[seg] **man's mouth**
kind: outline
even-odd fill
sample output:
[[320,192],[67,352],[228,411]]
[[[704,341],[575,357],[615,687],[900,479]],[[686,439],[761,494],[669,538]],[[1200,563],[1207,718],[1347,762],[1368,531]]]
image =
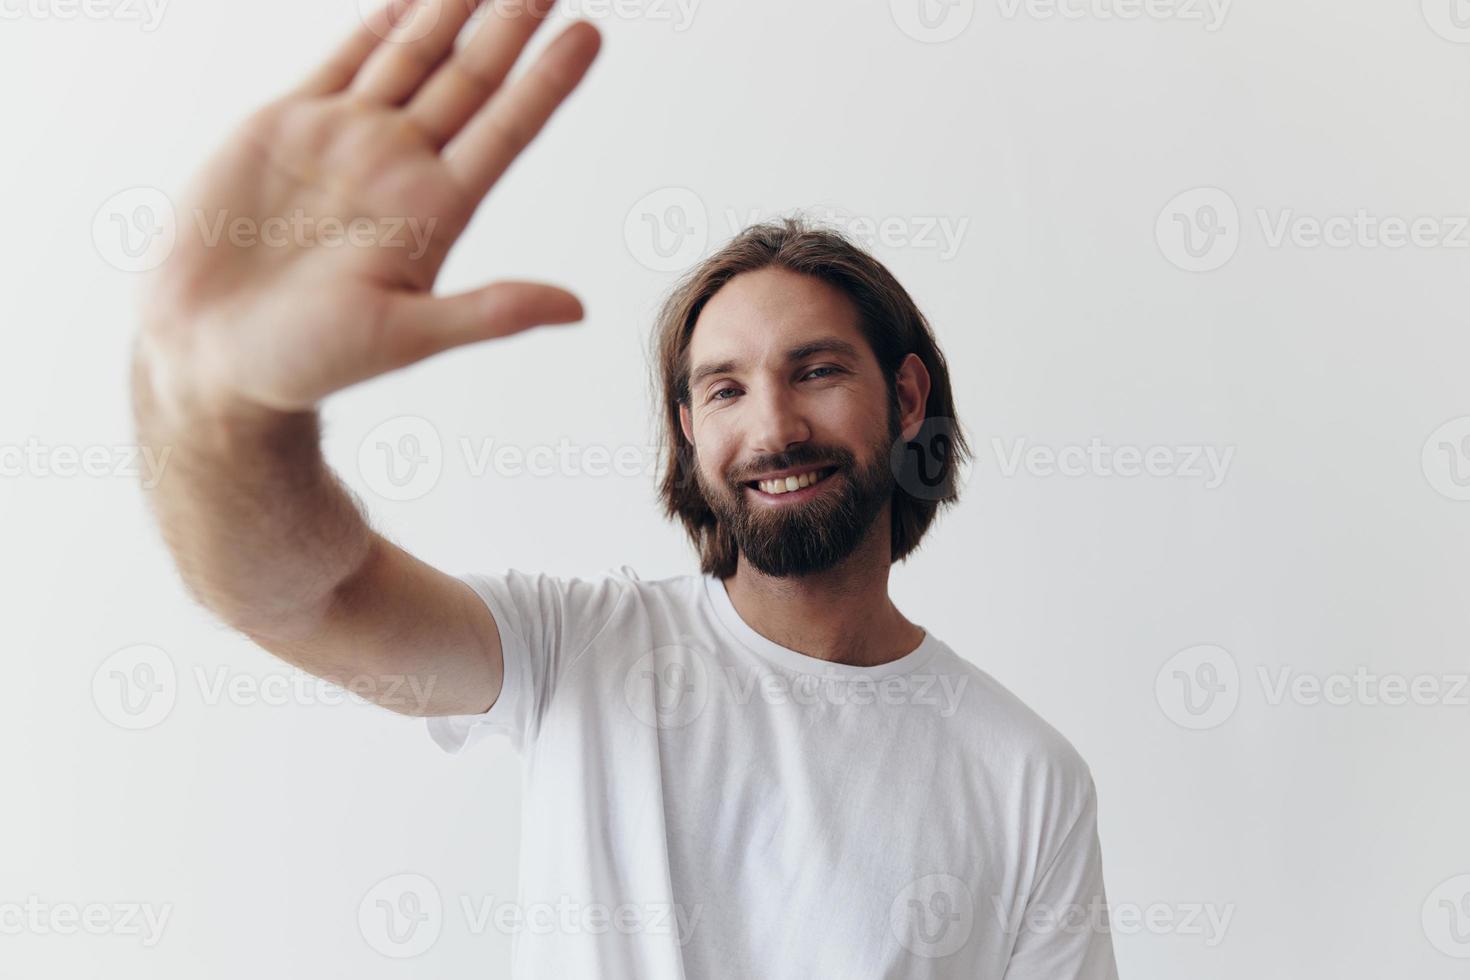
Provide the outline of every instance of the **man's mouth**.
[[770,496],[778,496],[799,491],[823,482],[838,469],[834,466],[815,468],[786,476],[765,480],[747,481],[746,486]]

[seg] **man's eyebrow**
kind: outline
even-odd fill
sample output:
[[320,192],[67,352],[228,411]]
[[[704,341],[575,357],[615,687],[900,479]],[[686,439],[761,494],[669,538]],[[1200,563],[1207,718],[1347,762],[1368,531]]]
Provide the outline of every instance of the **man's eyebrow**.
[[[829,353],[856,360],[860,356],[857,347],[850,342],[834,337],[815,340],[792,347],[786,352],[785,359],[788,363],[794,363],[822,353]],[[738,372],[742,365],[734,360],[726,360],[699,366],[691,372],[689,386],[691,390],[708,377],[720,374]]]

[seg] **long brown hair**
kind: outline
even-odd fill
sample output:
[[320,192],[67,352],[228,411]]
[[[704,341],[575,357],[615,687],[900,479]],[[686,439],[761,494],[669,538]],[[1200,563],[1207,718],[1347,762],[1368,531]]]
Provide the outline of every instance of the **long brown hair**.
[[659,495],[665,515],[681,521],[700,555],[702,571],[726,579],[736,571],[738,547],[733,535],[720,525],[697,484],[694,448],[683,435],[678,408],[690,404],[688,348],[695,324],[706,303],[730,280],[741,273],[776,267],[817,278],[841,290],[857,308],[861,329],[887,381],[890,418],[897,412],[896,372],[908,353],[914,353],[924,362],[931,379],[924,426],[912,441],[894,453],[895,488],[891,508],[891,562],[903,561],[919,544],[942,505],[958,501],[957,471],[971,454],[957,418],[947,364],[926,319],[902,286],[883,265],[837,230],[817,226],[799,215],[750,226],[681,278],[663,304],[654,329],[655,390],[659,392],[661,423]]

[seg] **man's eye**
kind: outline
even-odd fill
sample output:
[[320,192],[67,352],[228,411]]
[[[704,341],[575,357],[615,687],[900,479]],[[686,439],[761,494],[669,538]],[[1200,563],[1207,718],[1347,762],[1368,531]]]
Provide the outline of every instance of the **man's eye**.
[[[818,376],[824,377],[828,375],[818,374],[822,372],[841,373],[842,369],[832,366],[821,366],[806,373],[802,379]],[[720,396],[726,392],[739,391],[735,387],[727,387],[716,390],[709,396],[710,400],[716,401],[729,400],[728,398],[723,398]]]

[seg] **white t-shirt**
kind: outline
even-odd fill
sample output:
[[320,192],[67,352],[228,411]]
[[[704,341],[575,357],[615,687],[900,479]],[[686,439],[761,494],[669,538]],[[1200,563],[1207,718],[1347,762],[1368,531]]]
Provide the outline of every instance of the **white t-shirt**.
[[428,718],[430,736],[450,753],[491,732],[509,737],[524,759],[524,803],[512,975],[519,980],[940,980],[1115,980],[1090,770],[1072,746],[1017,698],[930,633],[911,653],[876,668],[834,664],[790,650],[762,636],[740,618],[721,580],[700,573],[642,582],[625,569],[588,580],[517,571],[460,576],[484,599],[499,626],[505,665],[503,692],[485,714]]

